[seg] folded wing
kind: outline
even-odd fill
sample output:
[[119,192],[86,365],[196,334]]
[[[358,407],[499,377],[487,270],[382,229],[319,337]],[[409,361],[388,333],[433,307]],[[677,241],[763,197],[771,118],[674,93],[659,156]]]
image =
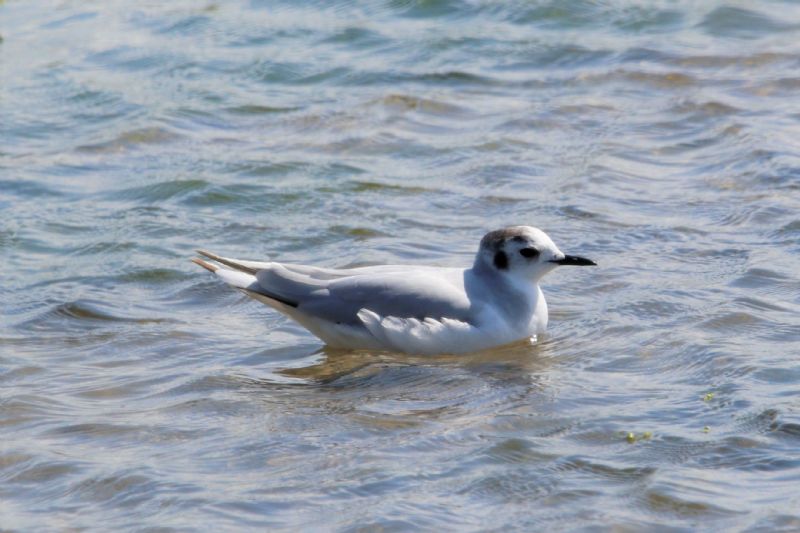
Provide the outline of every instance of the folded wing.
[[259,270],[255,275],[262,291],[296,303],[299,310],[316,317],[336,323],[356,325],[363,322],[358,315],[360,310],[367,309],[380,315],[423,320],[427,318],[450,318],[460,320],[467,320],[470,305],[457,271],[444,271],[440,269],[418,269],[406,267],[405,271],[386,269],[361,269],[352,271],[342,270],[334,273],[330,271],[316,272],[308,270],[301,272],[291,267],[273,263],[270,268]]
[[482,334],[474,322],[475,311],[464,289],[463,270],[425,267],[393,266],[380,266],[349,269],[330,269],[270,262],[244,261],[218,256],[209,252],[198,253],[227,267],[223,268],[198,259],[196,263],[211,271],[230,284],[293,318],[331,345],[387,348],[422,353],[441,352],[448,346],[450,351],[472,351]]

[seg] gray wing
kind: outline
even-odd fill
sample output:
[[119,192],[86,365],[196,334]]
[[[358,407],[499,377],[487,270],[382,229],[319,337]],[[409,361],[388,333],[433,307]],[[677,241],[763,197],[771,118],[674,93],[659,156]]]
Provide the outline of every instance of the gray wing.
[[270,267],[256,271],[259,293],[289,303],[298,310],[309,315],[340,324],[361,324],[357,314],[362,309],[368,309],[382,316],[391,316],[401,318],[450,318],[465,321],[469,318],[470,301],[463,288],[463,271],[450,269],[386,266],[346,270],[322,269],[274,263]]

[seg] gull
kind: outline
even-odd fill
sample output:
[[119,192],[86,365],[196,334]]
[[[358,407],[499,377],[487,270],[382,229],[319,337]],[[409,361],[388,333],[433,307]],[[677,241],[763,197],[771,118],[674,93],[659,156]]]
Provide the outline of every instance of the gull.
[[544,231],[530,226],[513,226],[489,232],[482,238],[472,267],[464,269],[427,266],[389,265],[337,269],[273,262],[261,262],[227,258],[202,250],[196,252],[214,263],[197,258],[192,261],[213,273],[227,283],[295,320],[328,345],[335,348],[384,350],[417,354],[455,354],[479,351],[535,337],[546,330],[548,319],[547,305],[539,284],[541,278],[560,265],[588,266],[597,264],[586,258],[562,253]]

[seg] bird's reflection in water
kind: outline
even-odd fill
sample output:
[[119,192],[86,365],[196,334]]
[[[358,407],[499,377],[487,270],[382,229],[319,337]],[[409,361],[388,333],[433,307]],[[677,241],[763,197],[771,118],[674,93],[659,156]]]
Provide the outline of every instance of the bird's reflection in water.
[[354,378],[360,381],[388,370],[403,367],[414,367],[434,369],[445,369],[449,368],[458,373],[469,373],[483,376],[494,381],[529,382],[552,365],[555,350],[552,342],[542,338],[538,342],[522,341],[489,350],[468,354],[454,355],[416,356],[398,353],[363,350],[349,350],[324,347],[315,353],[320,356],[320,360],[309,366],[282,369],[277,371],[279,375],[322,385],[336,385],[350,380],[344,378]]

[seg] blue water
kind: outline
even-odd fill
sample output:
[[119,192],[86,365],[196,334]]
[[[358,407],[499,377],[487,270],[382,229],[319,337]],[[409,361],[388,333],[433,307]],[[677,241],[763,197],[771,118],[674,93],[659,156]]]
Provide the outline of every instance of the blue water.
[[[398,1],[369,2],[8,1],[0,4],[0,528],[14,531],[91,530],[576,531],[705,530],[800,531],[800,5],[794,2]],[[551,313],[549,334],[537,344],[463,357],[332,351],[290,320],[228,288],[189,262],[196,247],[235,257],[337,266],[391,263],[469,265],[482,233],[509,224],[531,224],[546,230],[563,250],[597,259],[600,268],[557,270],[543,282]]]

